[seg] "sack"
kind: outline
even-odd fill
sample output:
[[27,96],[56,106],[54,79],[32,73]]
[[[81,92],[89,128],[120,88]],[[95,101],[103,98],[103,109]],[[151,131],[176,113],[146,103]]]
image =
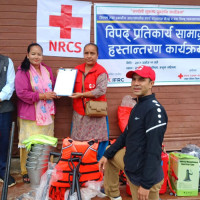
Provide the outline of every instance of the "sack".
[[124,131],[128,123],[129,118],[132,108],[133,107],[118,106],[118,124],[121,131],[121,132],[125,132]]
[[89,100],[91,101],[86,102],[85,113],[86,116],[95,117],[100,117],[107,116],[107,102],[103,101],[95,101]]

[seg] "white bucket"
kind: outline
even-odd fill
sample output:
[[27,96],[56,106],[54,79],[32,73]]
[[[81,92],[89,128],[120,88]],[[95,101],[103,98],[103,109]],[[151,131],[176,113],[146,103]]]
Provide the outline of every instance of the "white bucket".
[[44,151],[38,152],[34,152],[30,151],[28,154],[28,157],[49,157],[50,152],[48,153],[42,152]]
[[40,168],[41,167],[48,166],[48,160],[34,161],[28,161],[27,159],[26,164],[26,166],[29,167]]
[[38,187],[40,185],[40,181],[41,177],[46,171],[48,169],[48,165],[41,167],[37,168],[37,167],[26,166],[28,174],[30,181],[31,187],[34,188]]
[[48,154],[53,150],[49,149],[45,149],[35,148],[36,149],[31,149],[30,153],[31,152],[36,153],[47,154]]
[[31,162],[42,163],[48,163],[49,159],[48,157],[42,158],[44,157],[27,157],[27,162]]
[[28,156],[27,158],[34,159],[38,159],[36,160],[40,159],[38,160],[43,160],[47,159],[48,161],[49,157],[49,154],[40,154],[39,156],[37,155]]
[[41,151],[52,151],[53,147],[50,145],[34,144],[36,145],[34,145],[31,147],[31,151],[34,151],[32,152],[37,151],[43,150]]

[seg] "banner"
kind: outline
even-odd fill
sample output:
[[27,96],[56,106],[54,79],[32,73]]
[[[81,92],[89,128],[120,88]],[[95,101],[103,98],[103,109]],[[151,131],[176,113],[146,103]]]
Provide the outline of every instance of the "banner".
[[75,57],[83,57],[83,49],[86,44],[90,42],[91,10],[91,3],[89,2],[76,1],[64,0],[37,0],[37,41],[43,48],[43,54],[47,56]]
[[94,9],[95,33],[95,42],[99,48],[99,58],[98,62],[105,67],[109,75],[109,86],[114,86],[118,87],[123,86],[130,86],[131,80],[126,78],[127,71],[134,70],[141,65],[151,66],[156,71],[156,85],[181,85],[200,84],[200,7],[196,6],[143,5],[119,4],[95,4]]

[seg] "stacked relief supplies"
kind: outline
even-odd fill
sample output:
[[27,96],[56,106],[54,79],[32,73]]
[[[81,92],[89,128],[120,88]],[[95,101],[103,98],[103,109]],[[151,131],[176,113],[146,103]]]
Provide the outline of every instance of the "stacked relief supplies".
[[[199,162],[200,160],[200,147],[197,146],[193,144],[190,144],[186,146],[187,147],[182,148],[181,152],[187,154],[194,156],[198,158],[199,158]],[[200,162],[199,163],[199,193],[200,191]]]
[[171,183],[172,187],[176,192],[177,197],[178,196],[198,196],[199,178],[199,158],[192,155],[194,155],[195,154],[186,153],[186,149],[183,148],[182,150],[184,153],[177,152],[173,152],[169,154],[169,179]]
[[27,159],[26,166],[30,180],[30,181],[32,188],[36,188],[39,186],[41,177],[46,171],[48,168],[48,164],[50,152],[53,150],[53,147],[56,147],[57,143],[57,138],[52,137],[50,136],[42,135],[38,134],[30,137],[22,143],[25,144],[27,150],[29,151]]

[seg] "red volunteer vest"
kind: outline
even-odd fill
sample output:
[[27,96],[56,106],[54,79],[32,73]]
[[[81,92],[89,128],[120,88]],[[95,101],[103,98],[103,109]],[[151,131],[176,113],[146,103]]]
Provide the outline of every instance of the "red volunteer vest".
[[[106,73],[108,77],[107,71],[101,66],[97,62],[88,73],[85,77],[84,85],[85,87],[85,92],[87,92],[95,89],[96,87],[96,83],[97,79],[100,74]],[[82,79],[83,76],[82,75],[85,71],[85,63],[75,67],[75,69],[78,69],[78,71],[76,79],[74,91],[75,93],[78,92],[82,93],[83,92]],[[73,109],[78,113],[81,115],[85,115],[84,107],[83,106],[83,102],[81,98],[77,98],[79,99],[73,99]],[[105,95],[103,95],[98,98],[95,98],[91,100],[98,101],[106,101],[106,99]],[[84,98],[84,103],[90,100],[90,98]]]

